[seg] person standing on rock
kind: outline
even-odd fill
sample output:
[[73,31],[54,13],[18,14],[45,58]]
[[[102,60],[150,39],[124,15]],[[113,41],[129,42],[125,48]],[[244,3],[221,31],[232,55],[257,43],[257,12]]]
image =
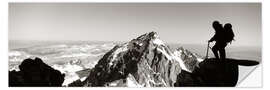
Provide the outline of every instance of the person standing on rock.
[[[222,26],[223,25],[218,22],[218,21],[214,21],[212,25],[215,31],[215,35],[207,42],[211,42],[215,41],[215,44],[212,48],[212,50],[216,58],[216,59],[225,60],[226,57],[225,48],[227,46],[225,30]],[[220,56],[219,58],[218,51],[220,55]]]

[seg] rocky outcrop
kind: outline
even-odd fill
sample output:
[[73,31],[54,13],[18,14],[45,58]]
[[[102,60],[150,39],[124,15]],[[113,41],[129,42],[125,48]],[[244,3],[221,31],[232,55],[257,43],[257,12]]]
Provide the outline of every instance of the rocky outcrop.
[[195,67],[194,71],[190,73],[191,72],[181,72],[177,77],[177,81],[175,84],[175,86],[183,87],[184,86],[194,86],[221,87],[232,87],[236,85],[238,80],[238,73],[239,71],[238,66],[240,65],[247,66],[251,66],[259,64],[259,63],[255,61],[245,60],[230,59],[228,58],[224,61],[217,60],[214,58],[210,58],[212,59],[207,59],[202,62],[199,63],[199,67]]
[[186,67],[181,65],[181,61],[175,57],[169,48],[159,39],[158,35],[154,32],[150,32],[130,41],[130,42],[115,46],[115,47],[103,56],[91,71],[90,75],[88,77],[85,82],[85,86],[124,86],[147,87],[156,87],[173,86],[176,81],[177,76],[181,71],[181,66]]
[[9,71],[9,86],[53,86],[57,87],[58,86],[62,86],[63,80],[64,82],[64,76],[66,76],[59,71],[54,69],[48,65],[43,62],[40,58],[37,58],[33,59],[29,58],[24,60],[23,61],[19,66],[20,71]]
[[192,53],[192,52],[188,50],[183,48],[184,47],[179,47],[181,48],[177,48],[174,52],[175,56],[180,57],[183,62],[187,70],[184,70],[190,72],[194,71],[194,70],[198,64],[202,61],[204,61],[200,58],[198,58],[198,56],[194,53]]

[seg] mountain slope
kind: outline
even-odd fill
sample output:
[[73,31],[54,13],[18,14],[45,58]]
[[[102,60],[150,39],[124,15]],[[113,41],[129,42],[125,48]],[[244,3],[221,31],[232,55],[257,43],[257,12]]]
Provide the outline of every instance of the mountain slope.
[[196,55],[196,54],[189,51],[189,50],[183,48],[183,47],[179,47],[181,48],[177,48],[174,52],[174,55],[179,58],[180,58],[182,59],[178,61],[184,61],[182,62],[186,68],[185,67],[185,71],[191,72],[194,71],[194,70],[199,63],[203,61],[203,59],[198,57],[198,55]]
[[126,86],[146,87],[169,86],[173,86],[176,81],[177,75],[183,70],[190,71],[186,66],[182,59],[174,55],[171,51],[159,38],[156,32],[151,32],[140,36],[137,38],[130,41],[130,42],[115,46],[115,47],[104,55],[95,66],[91,71],[90,75],[88,77],[85,81],[85,86]]

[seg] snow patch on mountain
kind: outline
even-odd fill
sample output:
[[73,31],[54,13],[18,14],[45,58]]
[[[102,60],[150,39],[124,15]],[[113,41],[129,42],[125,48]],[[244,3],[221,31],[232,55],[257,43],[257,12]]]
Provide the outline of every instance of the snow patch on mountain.
[[163,41],[159,39],[154,39],[153,42],[154,44],[161,45],[165,45]]
[[135,78],[134,78],[130,73],[126,79],[127,81],[127,87],[144,87],[142,85],[138,84]]
[[67,73],[69,74],[65,73],[65,79],[62,85],[63,86],[69,86],[67,85],[79,79],[81,78],[75,73]]
[[87,79],[87,77],[84,77],[80,78],[80,81],[83,81]]
[[191,72],[196,68],[194,67],[198,67],[198,64],[203,61],[203,59],[199,57],[199,56],[194,53],[192,53],[192,52],[188,50],[183,48],[184,47],[181,47],[177,49],[174,51],[174,56],[178,58],[175,59],[181,63],[181,67],[186,71]]
[[200,62],[202,62],[204,59],[198,57],[197,60]]
[[112,61],[110,62],[113,62],[118,55],[120,53],[128,50],[127,46],[128,44],[127,43],[125,44],[121,47],[116,50],[115,51],[113,54]]
[[182,53],[176,52],[175,51],[173,56],[175,60],[179,63],[181,68],[186,71],[191,72],[192,72],[192,71],[188,69],[184,63],[184,61],[180,58],[182,57],[178,57],[182,55],[180,54]]
[[158,51],[165,55],[168,60],[172,60],[173,59],[172,56],[167,53],[164,49],[165,48],[157,48]]

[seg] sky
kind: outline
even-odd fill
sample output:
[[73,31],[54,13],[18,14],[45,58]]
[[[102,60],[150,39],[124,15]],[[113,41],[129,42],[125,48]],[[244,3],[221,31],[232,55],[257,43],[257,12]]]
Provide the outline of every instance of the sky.
[[232,24],[235,35],[235,41],[233,43],[234,46],[256,46],[261,47],[262,41],[261,4],[259,3],[9,3],[9,40],[35,40],[62,41],[66,40],[83,41],[128,41],[145,33],[153,31],[157,32],[162,40],[167,43],[198,44],[206,44],[207,42],[215,33],[211,23],[216,20],[223,24],[228,23]]

